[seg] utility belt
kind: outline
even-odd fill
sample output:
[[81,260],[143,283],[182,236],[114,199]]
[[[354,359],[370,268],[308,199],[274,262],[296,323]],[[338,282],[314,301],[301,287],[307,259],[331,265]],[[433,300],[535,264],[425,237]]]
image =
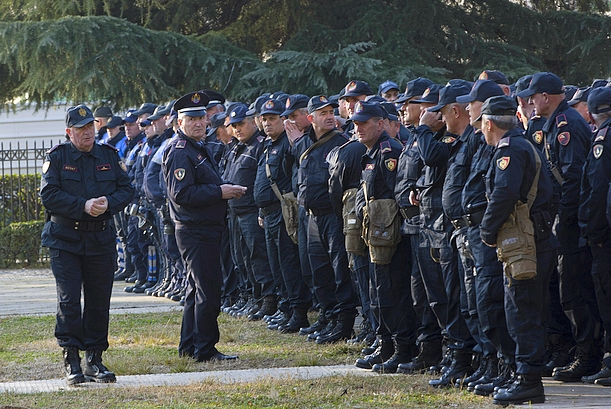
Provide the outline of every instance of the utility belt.
[[317,216],[321,216],[332,213],[334,209],[330,208],[314,209],[308,208],[306,211],[308,215]]
[[49,219],[54,223],[66,227],[79,231],[92,232],[98,232],[103,231],[107,229],[109,224],[109,220],[105,220],[101,221],[91,222],[69,219],[58,215],[51,215]]
[[281,203],[279,202],[275,202],[267,206],[260,208],[261,209],[261,213],[266,217],[276,212],[281,209]]
[[455,230],[459,230],[462,228],[467,227],[467,225],[468,225],[466,220],[462,218],[458,218],[460,219],[451,220],[451,223],[455,229]]
[[482,220],[486,210],[487,205],[487,201],[466,205],[466,209],[467,213],[464,218],[468,226],[475,226],[480,224]]
[[419,207],[415,206],[408,206],[410,207],[405,207],[399,208],[399,211],[405,220],[409,220],[414,217],[418,215],[419,215],[420,212]]

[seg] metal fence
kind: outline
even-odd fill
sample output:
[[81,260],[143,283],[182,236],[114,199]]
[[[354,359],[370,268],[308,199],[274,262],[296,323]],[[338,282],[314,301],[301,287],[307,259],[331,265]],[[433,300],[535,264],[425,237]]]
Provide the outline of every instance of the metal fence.
[[2,220],[2,227],[14,222],[23,222],[35,220],[40,220],[43,216],[42,206],[39,195],[40,179],[40,174],[46,151],[60,141],[26,141],[13,143],[0,143],[1,172],[0,195],[0,216]]

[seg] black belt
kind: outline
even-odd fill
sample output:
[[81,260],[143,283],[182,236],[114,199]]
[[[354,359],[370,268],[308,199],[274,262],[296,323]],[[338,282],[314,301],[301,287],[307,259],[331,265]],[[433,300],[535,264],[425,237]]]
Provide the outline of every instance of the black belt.
[[414,217],[418,215],[419,215],[419,207],[415,206],[409,206],[411,207],[399,208],[400,212],[404,218],[404,219],[409,220]]
[[91,222],[76,220],[71,219],[56,215],[51,215],[50,219],[53,223],[76,230],[80,231],[93,232],[97,232],[102,231],[107,229],[108,225],[108,220],[99,221]]
[[461,219],[456,219],[451,221],[452,224],[456,230],[458,230],[464,227],[467,227],[467,223],[464,219],[460,218]]
[[308,207],[307,212],[310,215],[316,216],[320,216],[332,213],[334,211],[330,208],[316,209],[309,209]]
[[485,211],[486,210],[481,210],[481,211],[470,213],[465,216],[466,219],[469,226],[474,226],[480,224],[483,218]]
[[282,208],[280,202],[275,202],[267,206],[260,208],[264,216],[268,216]]

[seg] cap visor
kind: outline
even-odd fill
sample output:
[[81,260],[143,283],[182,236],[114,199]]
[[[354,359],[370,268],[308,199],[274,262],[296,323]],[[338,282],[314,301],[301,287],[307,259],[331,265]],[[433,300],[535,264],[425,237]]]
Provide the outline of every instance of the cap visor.
[[200,109],[188,109],[179,111],[178,113],[184,115],[184,116],[195,117],[201,117],[206,116],[206,111],[205,107]]
[[469,103],[475,101],[477,98],[468,94],[470,95],[457,96],[456,98],[456,102],[461,103]]
[[431,107],[427,109],[427,111],[432,112],[438,112],[446,105],[437,105],[432,107]]
[[529,88],[526,89],[516,94],[516,95],[521,98],[525,99],[528,98],[536,93],[535,91]]
[[208,137],[213,135],[216,131],[219,128],[217,127],[213,127],[211,128],[210,128],[206,135],[208,136]]
[[577,105],[577,104],[582,101],[579,100],[570,100],[569,102],[568,100],[568,105],[571,106]]
[[84,126],[92,122],[96,122],[98,121],[91,117],[90,118],[86,118],[70,126],[72,127],[79,128]]
[[360,122],[365,122],[369,120],[373,116],[365,115],[354,114],[354,115],[350,117],[350,120]]

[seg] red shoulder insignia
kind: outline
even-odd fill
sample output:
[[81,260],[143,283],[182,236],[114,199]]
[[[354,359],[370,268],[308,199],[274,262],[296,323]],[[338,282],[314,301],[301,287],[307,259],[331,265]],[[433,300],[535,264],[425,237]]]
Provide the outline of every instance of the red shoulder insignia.
[[510,158],[508,155],[497,160],[497,165],[500,170],[505,170],[508,166],[510,162]]
[[365,170],[374,170],[375,166],[374,164],[367,164],[365,168]]
[[499,148],[506,147],[510,145],[510,137],[505,137],[500,140],[497,146],[497,148]]
[[260,143],[261,143],[266,139],[261,135],[260,134],[257,138],[257,139],[259,142]]
[[385,162],[386,168],[391,172],[395,170],[396,168],[397,163],[397,159],[393,159],[387,159]]
[[391,145],[389,141],[384,141],[380,143],[380,149],[381,153],[391,152],[392,150]]
[[566,146],[570,141],[570,133],[568,132],[561,132],[557,137],[558,141],[562,146]]
[[176,143],[176,148],[178,149],[182,149],[186,147],[186,140],[182,139]]
[[597,135],[594,141],[595,142],[604,141],[608,128],[606,127],[601,129],[597,132]]
[[543,131],[541,130],[537,130],[533,135],[533,139],[537,144],[541,144],[543,140]]
[[560,128],[569,124],[566,117],[565,114],[561,114],[556,117],[556,122],[557,128]]

